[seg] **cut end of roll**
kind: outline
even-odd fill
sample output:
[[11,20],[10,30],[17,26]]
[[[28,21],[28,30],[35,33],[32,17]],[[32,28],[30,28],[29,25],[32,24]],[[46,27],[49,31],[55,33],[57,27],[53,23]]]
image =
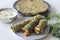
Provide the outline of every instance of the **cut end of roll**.
[[24,37],[25,35],[26,37],[30,35],[31,34],[27,31],[25,31],[24,33]]
[[38,28],[36,28],[34,29],[36,34],[40,34],[40,29]]

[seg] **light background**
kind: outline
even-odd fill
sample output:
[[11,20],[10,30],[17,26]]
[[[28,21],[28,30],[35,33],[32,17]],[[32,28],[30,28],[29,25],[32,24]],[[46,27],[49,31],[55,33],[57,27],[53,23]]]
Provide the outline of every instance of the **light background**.
[[[9,26],[11,24],[5,24],[1,22],[0,23],[0,40],[24,40],[22,39],[14,34],[15,33],[12,33]],[[60,13],[60,0],[44,0],[46,1],[51,5],[52,9],[52,13],[56,12],[59,13]],[[13,7],[13,3],[18,0],[0,0],[0,8],[8,8],[6,7],[11,8]],[[56,38],[49,34],[48,36],[41,40],[60,40]]]

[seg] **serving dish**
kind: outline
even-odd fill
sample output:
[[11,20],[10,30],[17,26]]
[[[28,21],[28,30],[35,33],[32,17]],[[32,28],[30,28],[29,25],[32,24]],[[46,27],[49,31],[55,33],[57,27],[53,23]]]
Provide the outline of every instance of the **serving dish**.
[[[37,35],[33,33],[29,36],[28,37],[24,36],[22,32],[21,31],[19,32],[14,32],[11,30],[13,33],[19,37],[20,37],[25,40],[35,40],[43,38],[48,35],[48,34],[50,30],[50,28],[48,24],[44,29],[44,32],[41,34]],[[11,24],[15,24],[19,22],[20,21],[30,19],[32,17],[25,18],[27,17],[23,18],[22,16],[22,20],[18,19],[20,20],[17,20]]]
[[0,11],[0,21],[4,22],[5,23],[9,23],[13,21],[17,18],[17,11],[15,9],[11,8],[1,8]]
[[[48,14],[49,12],[50,14],[51,8],[50,4],[45,1],[42,2],[45,2],[48,6],[48,10],[44,12],[41,13],[41,15],[47,16]],[[26,15],[18,11],[19,14],[22,14],[22,16],[27,16],[25,17],[32,16],[36,16],[31,14],[30,15]],[[13,4],[13,9],[14,7],[17,11],[16,6],[16,5],[18,1],[17,1]]]

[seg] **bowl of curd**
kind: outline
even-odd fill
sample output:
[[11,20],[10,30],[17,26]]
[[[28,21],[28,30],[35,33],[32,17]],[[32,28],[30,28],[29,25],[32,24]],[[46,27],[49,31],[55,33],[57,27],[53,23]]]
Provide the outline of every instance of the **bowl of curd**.
[[14,21],[17,17],[17,11],[15,9],[11,8],[1,8],[0,11],[0,20],[5,23],[8,23]]

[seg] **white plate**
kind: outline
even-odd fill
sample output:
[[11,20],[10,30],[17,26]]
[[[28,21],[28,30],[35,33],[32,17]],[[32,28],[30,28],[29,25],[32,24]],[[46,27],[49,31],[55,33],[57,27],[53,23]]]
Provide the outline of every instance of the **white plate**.
[[[19,37],[25,40],[34,40],[44,38],[46,35],[47,37],[48,32],[49,34],[50,27],[48,25],[44,30],[44,32],[42,34],[38,35],[37,35],[33,33],[29,36],[27,37],[24,36],[22,32],[15,33],[14,31],[14,33]],[[25,18],[27,17],[22,17],[21,19],[17,20],[12,24],[14,24],[22,20],[29,19],[29,17]]]

